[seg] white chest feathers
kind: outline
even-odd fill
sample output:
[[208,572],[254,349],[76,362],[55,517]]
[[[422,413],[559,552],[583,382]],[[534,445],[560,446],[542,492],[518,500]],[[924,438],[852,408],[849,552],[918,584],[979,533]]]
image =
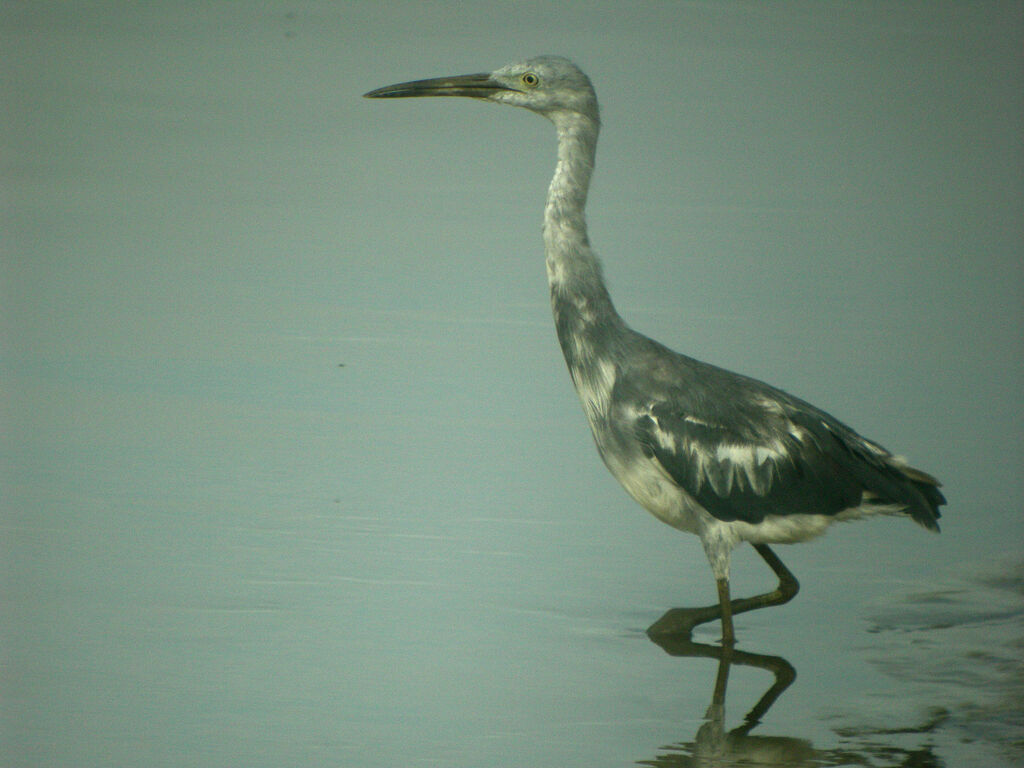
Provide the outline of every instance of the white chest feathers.
[[640,450],[621,444],[621,434],[618,439],[614,436],[612,393],[616,380],[616,367],[608,360],[597,360],[585,367],[572,367],[570,371],[599,452],[610,472],[636,501],[659,519],[679,529],[694,532],[698,529],[698,518],[702,510],[665,472],[657,462],[644,455]]
[[596,438],[600,439],[601,424],[607,420],[611,404],[611,397],[616,377],[615,365],[606,360],[600,359],[585,367],[571,367],[570,372],[574,384],[583,406],[587,419]]

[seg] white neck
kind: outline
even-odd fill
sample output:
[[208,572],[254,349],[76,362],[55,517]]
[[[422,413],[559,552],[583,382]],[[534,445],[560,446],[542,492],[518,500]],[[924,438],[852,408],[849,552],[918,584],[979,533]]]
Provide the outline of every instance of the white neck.
[[556,169],[549,187],[544,217],[544,235],[549,281],[553,289],[569,277],[569,273],[593,259],[589,246],[584,211],[594,165],[598,132],[598,126],[596,122],[577,113],[564,112],[551,117],[558,131],[558,157]]
[[575,112],[562,112],[551,117],[558,131],[558,157],[556,169],[549,188],[543,226],[548,278],[557,334],[575,381],[579,367],[592,363],[625,328],[614,308],[604,282],[600,262],[591,250],[587,234],[584,211],[595,158],[598,129],[597,121]]

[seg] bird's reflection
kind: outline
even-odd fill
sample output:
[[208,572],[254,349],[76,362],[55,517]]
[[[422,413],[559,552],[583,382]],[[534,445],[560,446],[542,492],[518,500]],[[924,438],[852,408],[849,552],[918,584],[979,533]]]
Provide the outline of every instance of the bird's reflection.
[[[791,736],[759,736],[749,734],[763,719],[776,701],[796,679],[796,669],[783,657],[742,651],[734,647],[697,643],[687,636],[659,636],[651,633],[650,638],[670,655],[685,658],[703,658],[718,659],[718,669],[710,702],[703,723],[692,740],[662,747],[660,754],[651,759],[637,761],[638,765],[660,768],[724,768],[755,765],[795,768],[817,766],[874,766],[877,758],[884,755],[888,765],[926,767],[943,765],[927,746],[913,751],[871,741],[827,750],[815,749],[809,740]],[[769,671],[774,680],[737,727],[726,730],[726,692],[730,668],[734,665],[752,667]]]
[[[778,698],[795,680],[796,672],[792,665],[782,657],[751,653],[731,647],[697,643],[685,636],[660,636],[651,634],[651,639],[672,656],[718,659],[718,668],[711,700],[705,718],[693,741],[665,748],[671,750],[651,760],[638,761],[640,765],[657,766],[717,766],[743,763],[770,766],[798,766],[808,764],[814,759],[815,751],[809,742],[800,738],[765,736],[751,736],[750,732],[761,720]],[[746,715],[741,725],[729,731],[725,730],[725,710],[726,690],[730,668],[733,664],[758,668],[771,672],[775,680]]]

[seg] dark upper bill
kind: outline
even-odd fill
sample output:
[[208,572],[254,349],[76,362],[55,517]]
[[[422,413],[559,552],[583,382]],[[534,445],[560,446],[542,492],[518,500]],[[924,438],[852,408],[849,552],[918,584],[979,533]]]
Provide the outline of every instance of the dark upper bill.
[[437,96],[462,96],[484,98],[497,91],[509,89],[505,86],[491,79],[490,75],[486,73],[427,79],[394,84],[373,90],[363,95],[369,98],[387,98]]

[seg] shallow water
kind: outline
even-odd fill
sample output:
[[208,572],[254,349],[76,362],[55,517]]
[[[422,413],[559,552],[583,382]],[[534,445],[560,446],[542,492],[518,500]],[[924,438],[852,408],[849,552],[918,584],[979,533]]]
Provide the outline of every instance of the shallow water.
[[[698,542],[658,524],[625,496],[598,461],[552,334],[537,227],[553,146],[544,122],[474,105],[378,105],[357,95],[384,82],[498,65],[489,31],[503,26],[505,6],[470,13],[368,4],[210,6],[4,3],[0,31],[12,123],[3,143],[2,390],[0,764],[12,766],[741,765],[1008,766],[1024,762],[1020,438],[1021,239],[1019,18],[1002,7],[893,21],[889,5],[825,17],[816,3],[774,11],[693,3],[683,32],[674,11],[608,9],[615,40],[571,34],[572,18],[538,6],[573,55],[592,63],[608,108],[591,222],[622,310],[635,325],[677,348],[770,380],[813,400],[942,478],[950,499],[940,537],[893,519],[840,527],[818,543],[778,549],[803,586],[794,603],[738,617],[739,653],[722,662],[715,626],[697,629],[693,646],[660,648],[643,631],[668,608],[711,601],[714,586]],[[634,37],[661,41],[662,29],[677,29],[649,54],[703,107],[672,127],[630,117],[660,91],[639,87],[628,66],[603,66]],[[732,579],[737,596],[771,587],[770,575],[750,550],[737,551]],[[764,103],[762,90],[829,92],[833,111]],[[477,44],[453,58],[456,33],[424,40],[422,23],[479,33]],[[669,129],[686,140],[664,158],[648,129]],[[857,78],[896,88],[890,112]],[[525,53],[552,49],[554,37],[524,32]],[[765,54],[792,83],[758,80]],[[651,183],[639,205],[624,161]],[[717,65],[697,72],[680,59],[698,49]],[[816,54],[822,23],[837,32],[824,59]],[[773,151],[779,166],[748,163],[750,150]],[[831,120],[857,127],[858,141],[837,139]],[[741,104],[759,115],[739,126],[730,115]],[[969,120],[953,107],[985,103]],[[689,224],[693,240],[669,240]]]

